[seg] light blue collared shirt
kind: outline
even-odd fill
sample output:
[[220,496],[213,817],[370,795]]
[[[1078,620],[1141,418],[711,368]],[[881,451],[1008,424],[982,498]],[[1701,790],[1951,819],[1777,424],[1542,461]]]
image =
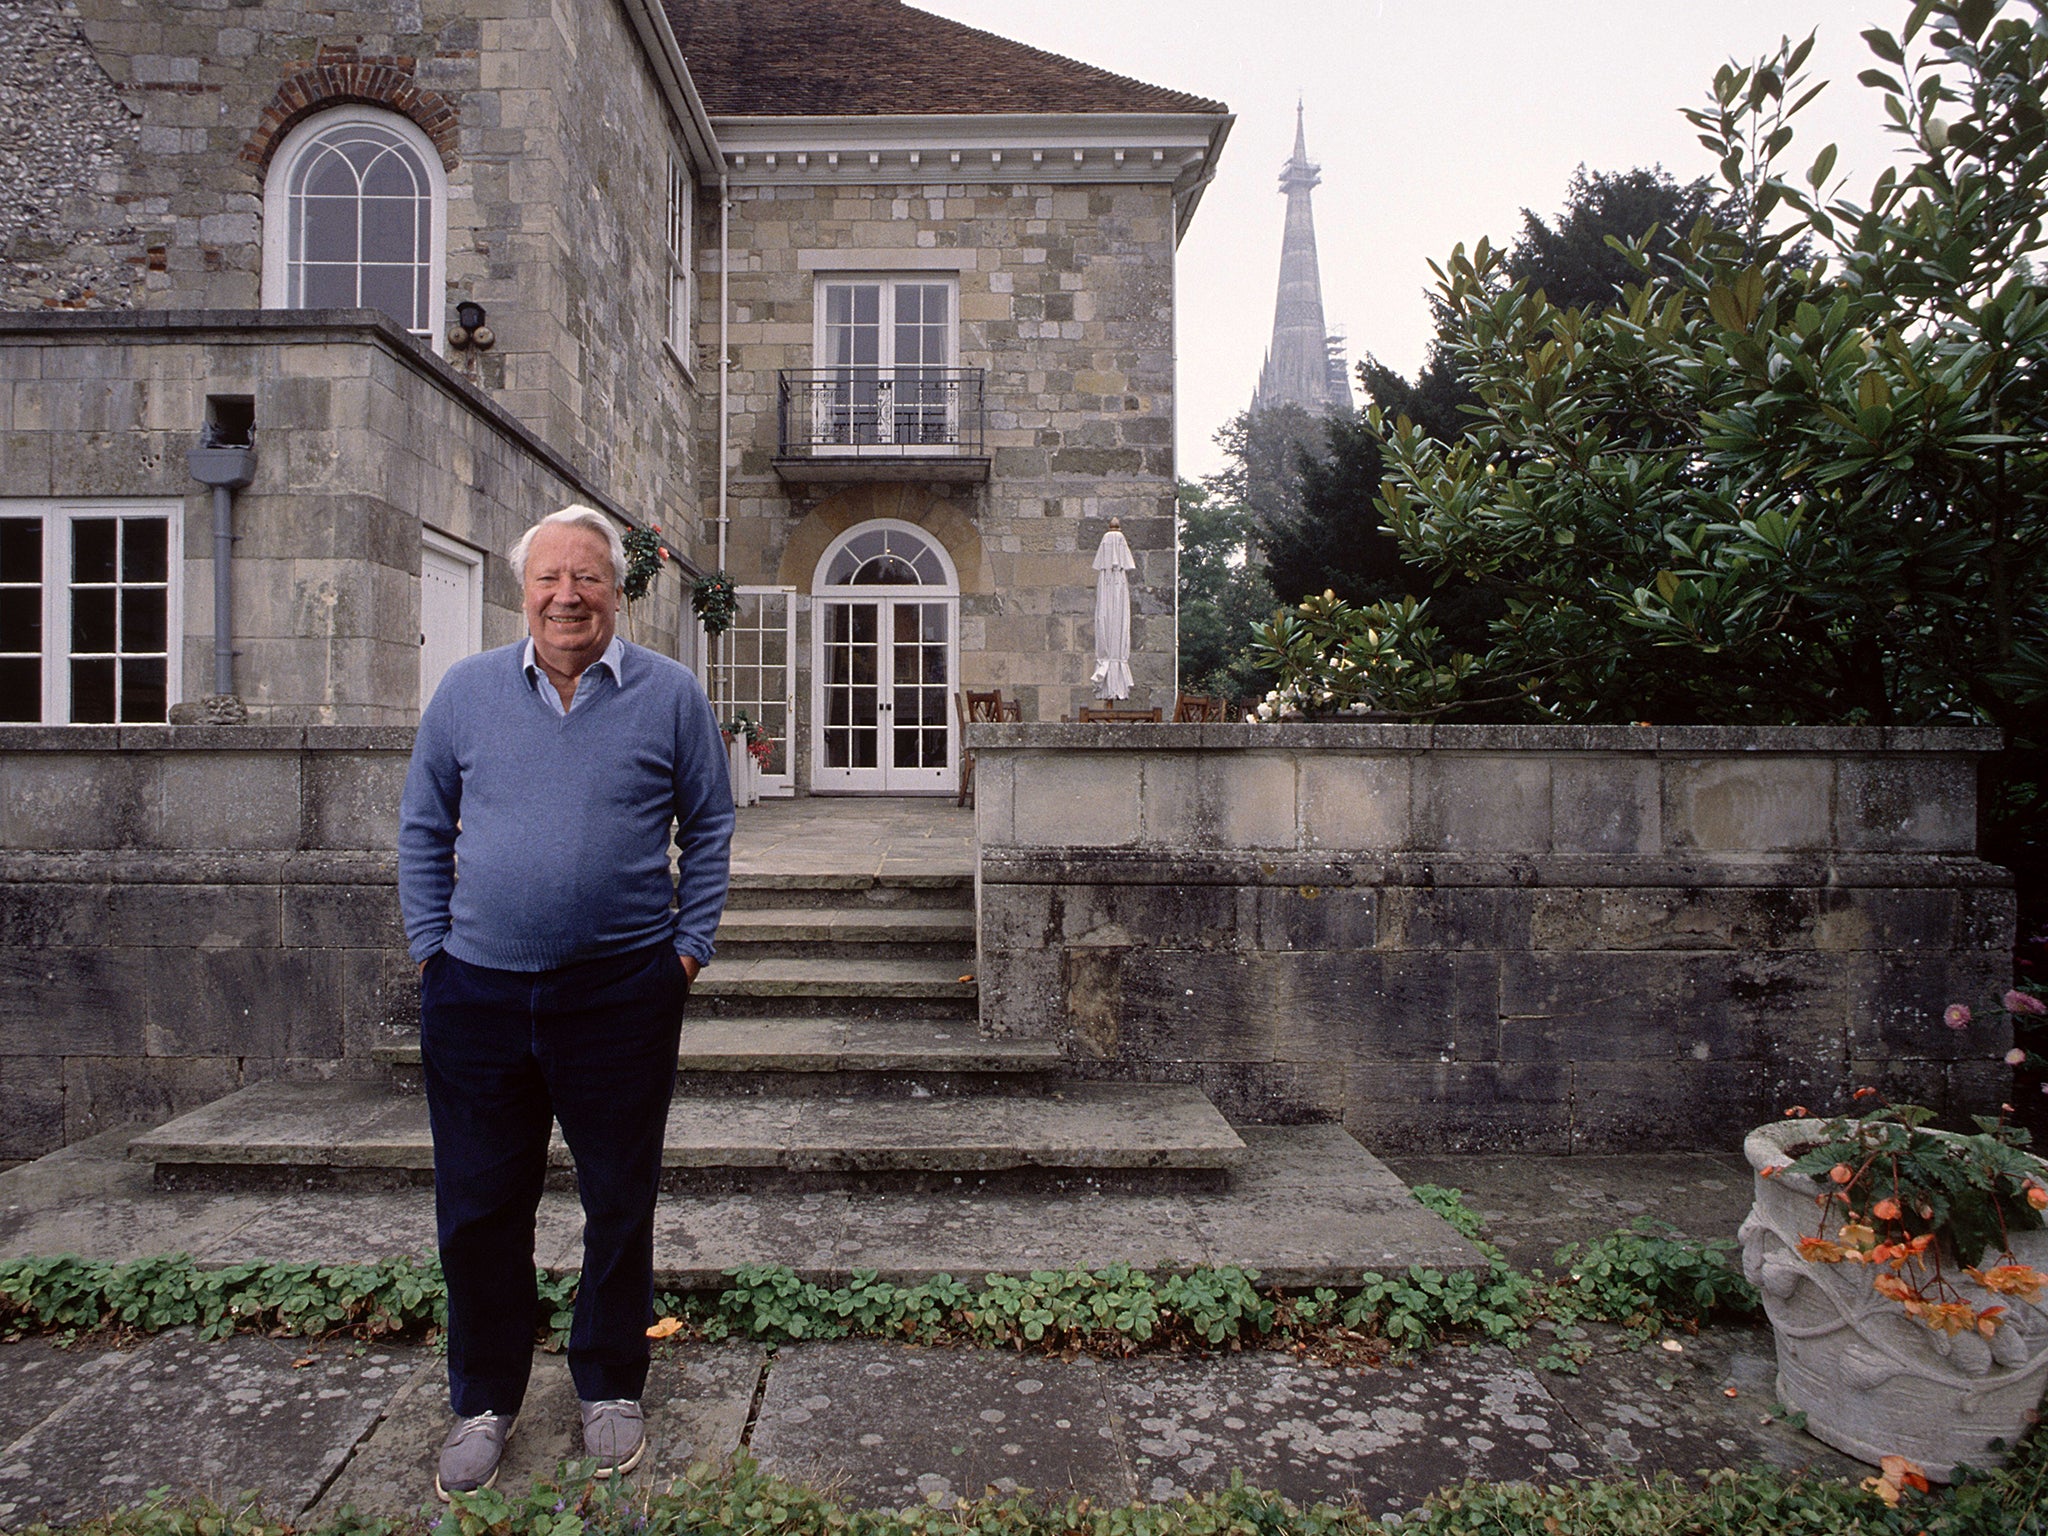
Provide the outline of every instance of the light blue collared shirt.
[[[521,665],[527,682],[557,715],[567,716],[559,694],[538,664],[533,640],[528,636],[521,654]],[[606,649],[583,676],[601,667],[609,670],[615,689],[623,682],[621,667],[624,651],[623,641],[615,634]],[[568,709],[580,707],[589,696],[579,677],[579,683]]]

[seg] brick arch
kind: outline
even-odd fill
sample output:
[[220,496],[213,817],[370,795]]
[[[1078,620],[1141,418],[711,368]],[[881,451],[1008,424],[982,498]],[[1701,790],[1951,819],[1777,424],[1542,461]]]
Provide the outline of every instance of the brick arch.
[[316,60],[286,77],[263,112],[257,129],[241,151],[240,160],[265,169],[285,135],[304,118],[330,107],[352,104],[377,106],[409,118],[426,134],[438,152],[445,170],[456,168],[457,108],[437,92],[420,88],[414,79],[415,59],[401,56],[359,56],[349,49],[323,48]]

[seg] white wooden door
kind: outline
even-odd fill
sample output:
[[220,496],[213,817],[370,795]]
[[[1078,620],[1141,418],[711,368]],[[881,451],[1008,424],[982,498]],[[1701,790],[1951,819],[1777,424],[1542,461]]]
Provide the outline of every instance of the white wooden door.
[[816,607],[817,655],[814,671],[814,791],[849,793],[951,793],[955,787],[957,748],[950,696],[954,688],[957,598],[895,596],[872,598],[821,598]]
[[421,558],[420,612],[420,707],[424,709],[444,673],[455,661],[481,650],[481,553],[431,530],[424,530]]

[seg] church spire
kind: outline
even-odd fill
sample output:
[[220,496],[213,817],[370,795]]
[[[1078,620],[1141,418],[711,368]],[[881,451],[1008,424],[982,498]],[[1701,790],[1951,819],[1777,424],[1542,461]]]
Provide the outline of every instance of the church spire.
[[1309,160],[1306,148],[1304,105],[1298,101],[1294,151],[1281,173],[1279,184],[1287,199],[1281,263],[1273,333],[1252,408],[1258,410],[1281,404],[1296,404],[1313,411],[1350,406],[1349,382],[1325,322],[1310,194],[1320,182],[1320,167]]

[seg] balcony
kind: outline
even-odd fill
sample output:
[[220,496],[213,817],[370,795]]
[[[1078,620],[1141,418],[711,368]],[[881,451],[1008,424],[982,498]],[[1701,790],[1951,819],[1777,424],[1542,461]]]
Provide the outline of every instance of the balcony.
[[779,373],[777,474],[787,483],[848,483],[907,480],[934,483],[976,483],[988,480],[990,465],[985,443],[984,370],[918,366],[893,369],[855,366],[813,371],[783,371]]

